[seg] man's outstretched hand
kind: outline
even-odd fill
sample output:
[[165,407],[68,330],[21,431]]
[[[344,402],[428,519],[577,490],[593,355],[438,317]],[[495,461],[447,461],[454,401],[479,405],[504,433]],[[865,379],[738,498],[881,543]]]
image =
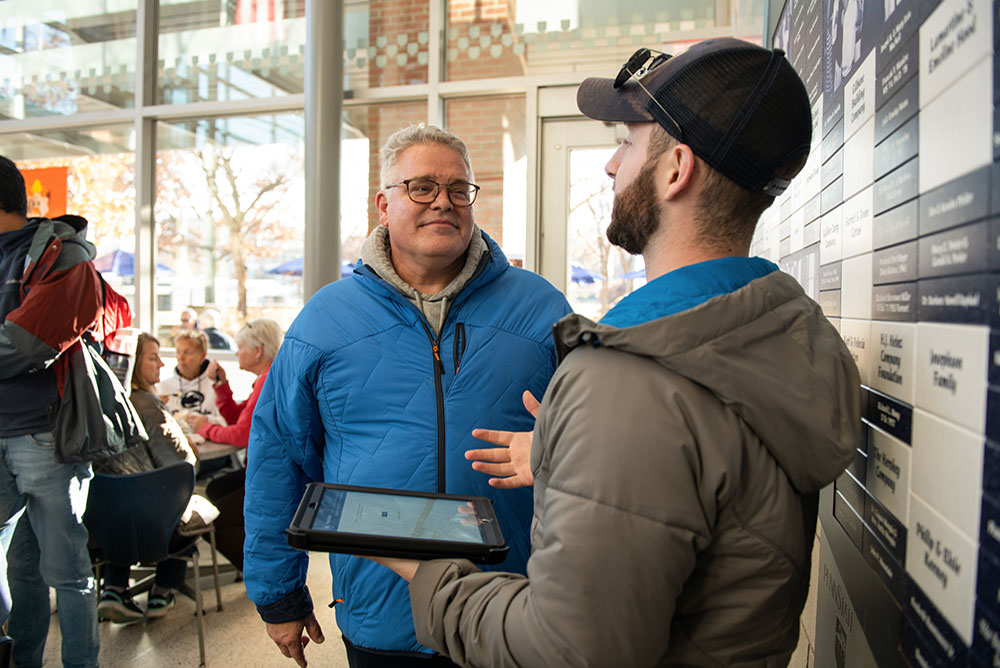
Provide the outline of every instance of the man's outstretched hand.
[[[473,437],[502,447],[469,450],[465,452],[466,459],[471,460],[473,469],[493,477],[488,481],[491,486],[501,489],[512,489],[533,485],[534,479],[530,467],[530,454],[533,432],[516,432],[480,429],[475,429],[472,433]],[[540,403],[528,390],[521,395],[525,408],[532,416],[537,417]]]
[[[307,664],[304,654],[304,648],[308,645],[310,638],[317,643],[323,643],[325,638],[318,622],[314,614],[311,613],[303,619],[279,624],[266,624],[268,636],[274,641],[283,655],[292,659],[302,668],[306,668]],[[303,634],[303,630],[309,634]]]

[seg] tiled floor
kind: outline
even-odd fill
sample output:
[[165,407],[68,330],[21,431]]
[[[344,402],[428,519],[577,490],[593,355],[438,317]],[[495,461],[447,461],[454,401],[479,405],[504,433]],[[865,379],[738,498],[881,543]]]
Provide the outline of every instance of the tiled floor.
[[[242,582],[235,582],[232,574],[222,575],[223,612],[216,611],[214,590],[210,576],[203,580],[207,667],[295,668],[294,662],[282,656],[266,634],[264,626],[247,596]],[[161,620],[124,626],[101,622],[101,664],[103,668],[137,668],[196,667],[199,659],[194,601],[181,596],[175,609]],[[319,620],[326,636],[326,643],[318,646],[311,644],[305,649],[309,666],[317,668],[348,668],[343,645],[330,607],[330,572],[326,554],[312,554],[308,582]],[[814,546],[810,596],[803,615],[799,646],[788,668],[810,668],[813,664],[813,647],[816,611],[815,603],[819,545]],[[48,666],[60,666],[60,636],[57,617],[52,616],[45,657]],[[210,550],[205,544],[201,553],[210,564]],[[144,606],[143,596],[137,601]]]
[[[282,655],[266,634],[264,625],[247,596],[242,582],[235,582],[233,573],[221,577],[223,612],[216,611],[214,589],[211,576],[204,578],[203,600],[205,608],[206,661],[208,667],[296,668],[296,663]],[[104,668],[135,668],[198,667],[199,657],[194,601],[179,595],[176,607],[165,617],[151,622],[128,625],[100,624],[100,665]],[[312,554],[307,582],[327,641],[321,645],[310,644],[305,650],[309,666],[319,668],[346,668],[348,664],[332,610],[327,607],[331,599],[330,572],[326,554]],[[60,636],[57,617],[52,615],[45,657],[47,666],[60,666]],[[202,563],[211,563],[209,547],[202,546]],[[142,608],[145,604],[143,594],[136,599]]]

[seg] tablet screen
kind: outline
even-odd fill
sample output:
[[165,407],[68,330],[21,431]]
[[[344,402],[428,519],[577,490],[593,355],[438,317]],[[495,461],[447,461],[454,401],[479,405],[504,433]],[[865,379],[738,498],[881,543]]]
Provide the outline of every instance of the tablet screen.
[[[320,530],[394,537],[477,543],[482,544],[484,540],[470,504],[452,499],[443,499],[326,489],[312,525],[313,529]],[[462,507],[469,512],[459,512]]]

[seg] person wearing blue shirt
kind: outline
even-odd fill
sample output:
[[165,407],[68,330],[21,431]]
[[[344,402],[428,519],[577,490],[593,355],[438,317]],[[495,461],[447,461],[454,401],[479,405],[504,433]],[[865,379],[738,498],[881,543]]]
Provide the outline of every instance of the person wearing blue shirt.
[[581,112],[599,120],[625,122],[628,136],[604,168],[614,182],[615,199],[607,235],[610,242],[644,258],[649,283],[622,300],[597,324],[577,315],[562,319],[554,329],[560,363],[540,407],[533,441],[524,434],[491,434],[489,440],[510,447],[507,456],[480,457],[478,469],[512,487],[533,482],[535,510],[528,574],[481,572],[464,559],[415,560],[375,558],[408,580],[417,639],[465,666],[783,666],[794,651],[808,587],[820,488],[832,482],[854,458],[861,434],[859,374],[838,332],[795,279],[764,258],[747,257],[757,219],[803,166],[811,144],[811,109],[804,85],[782,52],[725,37],[701,42],[674,57],[640,48],[615,79],[586,79],[577,93]]
[[[529,551],[532,490],[497,490],[463,456],[476,442],[471,433],[477,425],[502,430],[531,430],[534,420],[522,391],[541,397],[557,365],[550,328],[571,310],[562,294],[539,275],[511,266],[498,245],[474,223],[473,205],[478,191],[466,145],[455,135],[431,126],[411,126],[392,134],[381,151],[381,187],[375,199],[380,221],[362,247],[361,261],[351,276],[326,286],[310,299],[290,328],[268,376],[253,417],[248,454],[245,511],[246,534],[244,572],[248,592],[280,651],[305,667],[303,649],[309,638],[321,643],[323,636],[305,581],[308,556],[287,546],[284,533],[308,481],[321,481],[387,488],[490,496],[511,553],[497,568],[524,573]],[[453,665],[416,641],[405,582],[371,561],[330,555],[336,615],[351,665]]]

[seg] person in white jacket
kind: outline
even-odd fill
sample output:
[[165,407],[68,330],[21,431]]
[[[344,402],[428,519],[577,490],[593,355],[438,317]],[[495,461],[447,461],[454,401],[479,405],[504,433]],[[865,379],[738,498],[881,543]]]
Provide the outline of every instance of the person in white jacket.
[[214,385],[216,379],[210,376],[216,370],[209,371],[210,361],[207,357],[208,345],[208,337],[203,331],[197,330],[180,331],[175,338],[177,364],[171,377],[162,380],[158,385],[158,394],[171,413],[184,415],[194,413],[208,416],[212,422],[225,424],[216,404],[216,396]]

